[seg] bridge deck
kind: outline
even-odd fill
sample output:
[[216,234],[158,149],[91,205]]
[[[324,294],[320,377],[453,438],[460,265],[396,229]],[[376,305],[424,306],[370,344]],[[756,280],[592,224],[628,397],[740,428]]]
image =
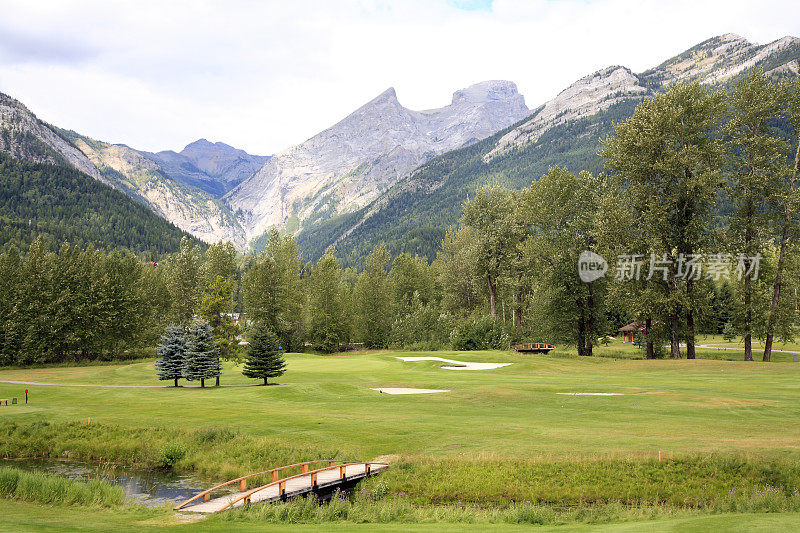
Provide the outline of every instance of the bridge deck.
[[[347,482],[353,482],[367,477],[366,465],[362,464],[345,465],[345,480],[340,478],[339,468],[323,471],[316,474],[317,482],[317,489],[330,489]],[[192,512],[203,513],[214,513],[226,509],[232,501],[236,500],[249,491],[244,491],[224,495],[207,501],[185,507],[181,510]],[[310,493],[314,490],[312,483],[311,473],[285,480],[285,497],[301,496]],[[250,495],[250,503],[276,501],[280,499],[279,488],[276,483]],[[388,465],[380,464],[373,464],[370,469],[369,476],[388,468]],[[233,504],[232,508],[238,508],[245,504],[244,499]]]

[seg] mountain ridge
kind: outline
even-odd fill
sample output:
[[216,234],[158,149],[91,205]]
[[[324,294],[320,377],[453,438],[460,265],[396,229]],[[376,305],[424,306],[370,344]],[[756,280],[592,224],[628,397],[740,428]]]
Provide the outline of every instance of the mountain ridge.
[[326,224],[317,224],[302,231],[296,236],[305,259],[314,260],[329,246],[334,245],[340,258],[348,265],[360,265],[375,244],[385,241],[393,253],[404,251],[433,257],[436,248],[419,248],[412,244],[418,234],[443,235],[446,228],[458,222],[460,206],[474,188],[483,183],[497,183],[515,188],[523,187],[546,172],[549,165],[565,166],[574,171],[585,170],[596,172],[602,170],[597,154],[600,139],[611,132],[614,123],[627,119],[640,101],[680,81],[699,81],[715,87],[727,87],[754,66],[761,67],[772,77],[795,76],[800,72],[800,39],[788,36],[763,45],[754,44],[730,34],[711,38],[639,74],[623,66],[606,67],[581,78],[535,109],[530,116],[504,131],[481,141],[480,146],[463,148],[438,156],[407,175],[383,196],[361,210]]

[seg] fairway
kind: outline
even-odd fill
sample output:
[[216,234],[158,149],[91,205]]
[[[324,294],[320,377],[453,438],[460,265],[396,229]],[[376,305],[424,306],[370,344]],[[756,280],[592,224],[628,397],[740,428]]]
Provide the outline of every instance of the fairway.
[[[0,371],[0,379],[60,384],[92,384],[100,387],[75,387],[0,383],[0,397],[24,398],[24,388],[30,389],[30,403],[1,409],[3,422],[84,421],[138,428],[155,426],[193,428],[216,426],[264,436],[294,445],[313,445],[326,450],[337,450],[352,459],[369,460],[383,455],[569,459],[600,457],[654,456],[661,453],[727,452],[783,454],[795,455],[800,447],[800,365],[780,362],[764,364],[717,360],[642,360],[521,355],[511,352],[456,352],[416,353],[469,362],[512,362],[508,367],[477,371],[443,370],[437,361],[404,362],[396,358],[409,354],[386,351],[330,356],[288,354],[288,370],[274,387],[159,387],[150,361],[113,365]],[[451,391],[437,394],[407,395],[381,394],[371,389],[405,387]],[[222,384],[253,384],[229,363],[222,377]],[[116,388],[110,385],[151,386]]]

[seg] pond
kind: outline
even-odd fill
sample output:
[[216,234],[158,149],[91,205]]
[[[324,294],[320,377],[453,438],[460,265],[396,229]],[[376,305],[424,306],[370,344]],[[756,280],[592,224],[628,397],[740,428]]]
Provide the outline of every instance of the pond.
[[201,482],[189,476],[181,476],[170,471],[133,469],[110,464],[101,464],[49,459],[0,459],[0,466],[13,467],[23,470],[41,472],[58,475],[72,479],[85,481],[101,477],[122,488],[126,496],[145,506],[154,507],[162,506],[166,502],[182,501],[208,488],[210,484]]

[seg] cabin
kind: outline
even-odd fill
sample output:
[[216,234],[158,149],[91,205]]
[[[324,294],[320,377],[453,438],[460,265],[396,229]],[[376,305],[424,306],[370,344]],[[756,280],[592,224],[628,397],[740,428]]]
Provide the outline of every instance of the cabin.
[[619,329],[623,342],[634,342],[635,339],[638,333],[642,333],[644,336],[647,332],[646,323],[642,321],[635,321]]

